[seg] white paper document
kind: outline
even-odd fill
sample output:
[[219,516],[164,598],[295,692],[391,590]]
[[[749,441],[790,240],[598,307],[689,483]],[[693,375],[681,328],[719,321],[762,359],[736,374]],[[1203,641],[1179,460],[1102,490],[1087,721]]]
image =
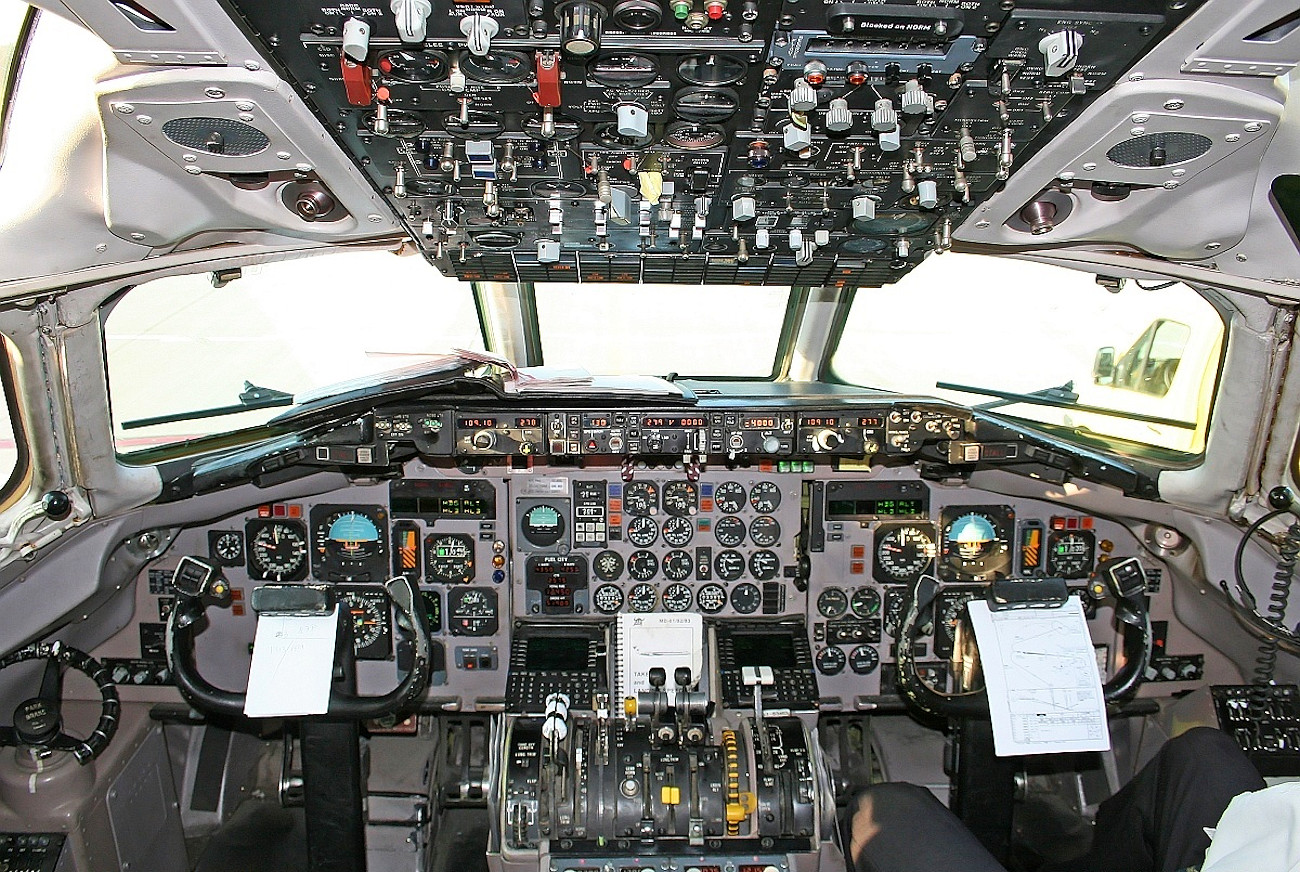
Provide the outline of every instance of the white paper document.
[[674,672],[677,667],[690,667],[693,683],[699,681],[703,664],[703,619],[699,613],[658,613],[640,614],[624,613],[617,616],[618,643],[616,657],[617,684],[623,697],[634,696],[639,692],[651,690],[648,675],[650,669],[657,666],[665,668],[666,690],[671,693],[675,689]]
[[337,634],[338,606],[331,615],[318,616],[263,615],[258,619],[244,711],[248,717],[273,717],[324,714],[328,708]]
[[1000,756],[1109,750],[1110,741],[1096,657],[1078,596],[1072,596],[1059,608],[1029,608],[992,611],[984,600],[970,601],[969,610],[979,649],[989,699],[996,755]]

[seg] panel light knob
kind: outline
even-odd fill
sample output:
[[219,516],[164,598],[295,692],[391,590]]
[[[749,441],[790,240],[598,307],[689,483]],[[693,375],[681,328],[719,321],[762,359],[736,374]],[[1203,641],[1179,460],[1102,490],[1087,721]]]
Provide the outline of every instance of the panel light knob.
[[423,42],[426,37],[426,21],[432,11],[431,0],[392,0],[390,8],[394,15],[399,33],[404,42],[415,43]]
[[843,98],[836,98],[830,102],[826,116],[826,128],[833,132],[840,133],[850,130],[853,123],[853,117],[847,101]]

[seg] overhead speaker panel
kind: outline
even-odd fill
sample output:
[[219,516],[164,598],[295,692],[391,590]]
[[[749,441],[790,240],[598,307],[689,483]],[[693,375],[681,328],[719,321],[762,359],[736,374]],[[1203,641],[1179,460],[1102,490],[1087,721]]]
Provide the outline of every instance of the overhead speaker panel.
[[270,139],[259,129],[243,122],[230,119],[206,117],[182,117],[167,121],[161,128],[168,139],[184,148],[232,157],[242,157],[260,153],[270,145]]
[[1210,138],[1196,133],[1175,131],[1144,134],[1128,139],[1107,150],[1107,158],[1116,165],[1127,167],[1157,167],[1181,164],[1201,157],[1211,149],[1213,142]]

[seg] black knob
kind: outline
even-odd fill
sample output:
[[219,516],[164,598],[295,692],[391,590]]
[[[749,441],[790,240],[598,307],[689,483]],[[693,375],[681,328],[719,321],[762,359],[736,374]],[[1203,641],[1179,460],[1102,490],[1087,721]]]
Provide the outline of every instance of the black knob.
[[561,7],[559,11],[561,48],[565,53],[580,57],[585,57],[593,54],[599,49],[604,11],[598,4],[576,0]]
[[1277,510],[1285,510],[1289,509],[1294,505],[1295,499],[1294,495],[1288,487],[1284,486],[1276,486],[1269,491],[1268,496],[1268,500],[1271,507]]
[[690,667],[683,666],[675,667],[674,676],[674,680],[677,685],[682,688],[688,688],[692,682],[692,675]]
[[42,499],[44,511],[51,520],[62,520],[70,515],[72,508],[71,498],[64,492],[55,490],[45,493]]
[[20,704],[15,710],[13,729],[20,743],[27,745],[44,745],[56,737],[61,729],[61,719],[57,706],[49,701],[41,698],[32,698]]
[[662,688],[666,683],[666,670],[662,667],[651,667],[648,672],[648,680],[652,687],[657,688]]

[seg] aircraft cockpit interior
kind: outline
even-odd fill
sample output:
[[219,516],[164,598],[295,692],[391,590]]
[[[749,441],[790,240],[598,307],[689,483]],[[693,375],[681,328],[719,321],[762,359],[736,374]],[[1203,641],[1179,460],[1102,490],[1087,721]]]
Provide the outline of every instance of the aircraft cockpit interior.
[[[291,0],[0,0],[0,771],[0,872],[868,872],[1075,869],[1116,829],[1114,808],[1193,740],[1242,762],[1265,793],[1300,779],[1300,377],[1294,346],[1300,291],[1300,119],[1288,109],[1300,59],[1300,12],[1294,0],[389,0],[370,5]],[[1235,806],[1191,827],[1212,872]],[[1146,836],[1161,841],[1176,827],[1159,817]]]

